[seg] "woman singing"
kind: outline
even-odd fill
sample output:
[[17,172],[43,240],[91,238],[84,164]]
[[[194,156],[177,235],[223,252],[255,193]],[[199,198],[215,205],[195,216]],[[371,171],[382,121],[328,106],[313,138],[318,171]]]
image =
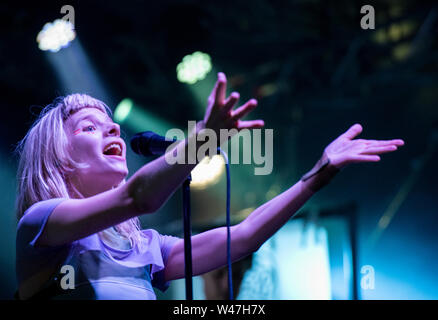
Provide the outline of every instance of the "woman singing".
[[[17,229],[16,264],[19,299],[39,298],[50,299],[156,299],[152,286],[164,291],[172,280],[184,277],[184,239],[163,235],[152,229],[141,230],[138,216],[153,213],[160,208],[188,176],[195,164],[167,164],[164,155],[143,166],[127,180],[126,144],[120,137],[120,127],[111,120],[110,110],[104,103],[84,94],[74,94],[58,98],[43,110],[40,116],[19,145],[20,159],[18,173],[17,216],[19,220]],[[236,261],[255,251],[295,214],[301,206],[342,168],[351,163],[380,161],[379,154],[393,151],[405,143],[401,140],[375,140],[353,139],[363,130],[359,124],[355,124],[325,148],[321,158],[309,173],[284,192],[255,210],[242,222],[231,227],[231,259]],[[219,129],[261,128],[264,124],[262,120],[241,121],[258,103],[253,99],[234,109],[240,96],[235,92],[226,98],[226,79],[224,73],[219,73],[217,82],[209,98],[205,118],[197,123],[196,130],[176,146],[177,151],[187,151],[189,141],[204,129],[213,129],[219,137]],[[193,275],[198,275],[226,265],[226,227],[221,227],[192,236]],[[74,283],[66,283],[64,274],[74,271]]]

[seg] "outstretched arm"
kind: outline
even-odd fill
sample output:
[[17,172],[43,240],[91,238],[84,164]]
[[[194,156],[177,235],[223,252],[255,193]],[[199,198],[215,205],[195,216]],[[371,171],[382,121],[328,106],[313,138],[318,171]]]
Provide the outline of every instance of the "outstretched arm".
[[[68,199],[59,204],[52,212],[42,233],[37,242],[37,246],[53,246],[62,245],[85,237],[120,223],[138,215],[155,212],[159,209],[182,183],[196,164],[169,164],[163,155],[140,168],[126,183],[118,187],[84,199]],[[218,133],[222,129],[230,129],[257,128],[264,125],[263,120],[244,121],[240,119],[250,112],[257,106],[257,102],[253,99],[233,110],[239,99],[239,95],[234,92],[227,99],[226,94],[226,76],[220,72],[215,86],[208,100],[207,110],[203,121],[198,122],[195,132],[190,133],[188,137],[176,146],[178,153],[188,155],[190,142],[193,138],[195,145],[199,146],[196,142],[196,134],[205,129],[210,129]]]
[[[241,223],[231,227],[231,257],[232,261],[238,260],[255,251],[291,218],[315,192],[328,183],[337,172],[348,164],[364,162],[375,162],[380,160],[380,154],[395,151],[398,146],[404,145],[404,141],[399,139],[389,140],[375,140],[353,139],[362,132],[362,125],[356,124],[325,148],[321,159],[311,172],[287,190],[255,210]],[[221,227],[193,236],[192,241],[193,274],[198,275],[213,270],[226,264],[226,246],[227,232],[225,227]],[[165,272],[165,279],[170,280],[184,277],[184,243],[181,239],[172,249]]]

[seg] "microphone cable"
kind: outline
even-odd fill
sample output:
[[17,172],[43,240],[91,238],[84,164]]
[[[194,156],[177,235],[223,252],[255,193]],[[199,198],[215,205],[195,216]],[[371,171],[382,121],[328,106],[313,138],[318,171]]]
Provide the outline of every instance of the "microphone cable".
[[232,273],[231,256],[231,246],[230,223],[230,176],[229,163],[227,155],[219,146],[217,150],[223,157],[225,161],[226,171],[227,182],[226,201],[226,217],[227,239],[227,255],[228,277],[229,300],[234,300],[233,291]]

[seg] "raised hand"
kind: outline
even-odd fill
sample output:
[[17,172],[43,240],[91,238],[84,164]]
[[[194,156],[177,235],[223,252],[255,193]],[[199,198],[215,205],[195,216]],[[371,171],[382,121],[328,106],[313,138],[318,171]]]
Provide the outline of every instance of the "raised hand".
[[345,166],[352,163],[371,162],[376,162],[380,161],[380,154],[396,151],[399,146],[404,146],[404,141],[400,139],[386,140],[379,140],[353,139],[361,133],[363,129],[360,124],[355,124],[326,147],[324,151],[330,160],[331,164],[340,169]]
[[226,96],[226,87],[227,81],[224,73],[218,73],[218,79],[208,99],[207,109],[205,114],[204,121],[206,127],[214,130],[219,134],[219,129],[230,129],[234,128],[238,130],[245,129],[260,128],[264,126],[264,120],[258,120],[244,121],[240,120],[257,106],[257,102],[255,99],[251,99],[241,106],[233,110],[239,99],[240,95],[236,92],[231,93],[227,99]]
[[322,156],[312,169],[301,178],[302,181],[306,187],[314,192],[320,190],[323,186],[327,185],[330,181],[342,168],[351,163],[372,162],[380,161],[379,154],[387,153],[397,150],[397,147],[404,145],[404,141],[400,139],[386,140],[370,140],[360,139],[352,140],[363,131],[361,124],[355,124],[331,143],[325,148]]

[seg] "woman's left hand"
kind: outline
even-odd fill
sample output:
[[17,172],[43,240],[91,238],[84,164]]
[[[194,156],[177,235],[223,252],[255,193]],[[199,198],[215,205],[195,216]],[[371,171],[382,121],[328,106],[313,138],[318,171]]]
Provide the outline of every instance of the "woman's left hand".
[[380,161],[380,154],[396,151],[399,146],[404,146],[404,141],[400,139],[386,140],[379,140],[353,139],[362,132],[363,128],[360,124],[355,124],[326,147],[324,151],[330,160],[331,164],[340,169],[351,163],[372,162],[376,162]]
[[209,97],[206,112],[204,118],[204,123],[206,127],[215,131],[219,135],[220,129],[236,129],[238,130],[247,129],[261,128],[265,125],[263,120],[249,120],[243,121],[242,118],[244,117],[256,108],[258,102],[254,99],[251,99],[238,108],[234,109],[239,99],[240,95],[236,92],[232,92],[228,98],[226,96],[227,79],[224,73],[220,72],[218,75],[218,79]]

